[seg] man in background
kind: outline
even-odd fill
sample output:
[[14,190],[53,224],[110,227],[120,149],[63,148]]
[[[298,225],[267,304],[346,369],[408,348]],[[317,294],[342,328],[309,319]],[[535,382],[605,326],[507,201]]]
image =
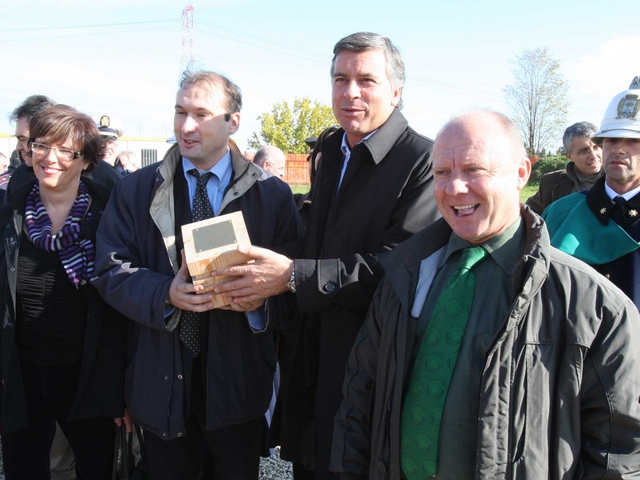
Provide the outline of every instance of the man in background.
[[6,172],[9,166],[9,160],[6,155],[0,152],[0,174],[2,174]]
[[[102,115],[97,122],[101,137],[101,147],[99,155],[101,159],[113,167],[117,169],[116,164],[119,138],[123,135],[123,131],[120,122],[116,119],[107,115]],[[122,169],[120,169],[118,173],[122,173]]]
[[602,165],[602,147],[592,139],[598,127],[588,122],[579,122],[568,127],[565,131],[563,137],[563,144],[566,156],[569,160],[564,169],[548,173],[542,177],[538,192],[527,200],[527,204],[538,214],[542,214],[545,208],[553,202],[572,193],[590,189],[603,174]]
[[283,151],[274,146],[268,145],[260,148],[256,153],[253,160],[255,164],[263,168],[277,177],[284,180],[286,171],[286,156]]
[[122,151],[117,155],[116,164],[116,168],[121,167],[123,173],[130,173],[135,171],[140,168],[140,162],[135,152],[131,151]]
[[640,77],[635,77],[628,89],[615,96],[606,110],[600,128],[594,135],[594,140],[602,145],[605,175],[587,192],[568,196],[553,204],[544,214],[554,246],[588,263],[614,283],[632,299],[640,309],[640,109]]

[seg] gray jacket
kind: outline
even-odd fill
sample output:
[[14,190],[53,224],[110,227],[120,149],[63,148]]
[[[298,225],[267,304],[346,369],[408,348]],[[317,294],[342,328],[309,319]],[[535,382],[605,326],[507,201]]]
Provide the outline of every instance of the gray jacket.
[[[551,247],[546,227],[540,218],[524,205],[522,213],[527,229],[527,240],[521,261],[514,267],[513,276],[519,291],[503,329],[490,349],[485,361],[479,399],[478,439],[475,479],[503,479],[640,478],[640,354],[634,344],[640,336],[640,318],[636,309],[623,293],[587,265]],[[356,341],[348,364],[344,386],[345,399],[336,420],[331,468],[349,478],[400,479],[400,419],[417,319],[410,315],[421,262],[447,243],[451,230],[442,219],[381,258],[387,274],[377,290],[367,319]]]

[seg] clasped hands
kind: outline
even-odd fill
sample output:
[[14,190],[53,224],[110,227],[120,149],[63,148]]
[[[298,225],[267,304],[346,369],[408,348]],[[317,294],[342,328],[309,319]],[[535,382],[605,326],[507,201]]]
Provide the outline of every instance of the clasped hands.
[[[235,278],[215,287],[213,292],[224,295],[230,303],[222,309],[244,312],[252,311],[262,306],[267,298],[287,291],[287,283],[290,279],[293,266],[293,260],[265,248],[241,244],[236,248],[239,252],[251,257],[252,262],[230,266],[211,272],[212,277],[230,276]],[[182,266],[174,278],[169,289],[168,300],[170,304],[183,310],[198,312],[203,312],[213,308],[213,295],[209,293],[198,293],[204,290],[203,285],[194,285],[191,281],[183,250],[182,255]]]

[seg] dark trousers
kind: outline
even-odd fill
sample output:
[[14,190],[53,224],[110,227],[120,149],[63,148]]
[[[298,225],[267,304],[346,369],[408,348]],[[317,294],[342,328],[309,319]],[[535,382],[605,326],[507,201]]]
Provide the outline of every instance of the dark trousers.
[[68,440],[74,453],[78,480],[110,480],[114,452],[115,428],[113,418],[101,418],[71,421],[67,420],[75,394],[80,369],[78,364],[67,366],[43,367],[21,362],[23,381],[26,397],[29,426],[20,430],[2,435],[2,447],[5,476],[7,480],[27,479],[32,480],[48,480],[50,476],[50,452],[56,428],[56,419]]
[[186,434],[179,438],[166,441],[150,432],[145,431],[145,438],[148,463],[149,480],[197,480],[202,473],[202,456],[204,448],[208,447],[212,462],[212,475],[203,479],[228,480],[258,480],[260,455],[265,421],[263,416],[239,425],[230,425],[220,429],[209,431],[205,430],[206,410],[204,386],[201,363],[199,358],[194,361],[191,379],[190,411],[186,424]]

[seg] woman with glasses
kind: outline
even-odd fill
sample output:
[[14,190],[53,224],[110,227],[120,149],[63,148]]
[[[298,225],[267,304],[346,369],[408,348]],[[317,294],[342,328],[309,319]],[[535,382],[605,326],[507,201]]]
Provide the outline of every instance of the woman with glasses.
[[101,137],[92,119],[68,106],[54,105],[35,115],[29,123],[33,167],[36,178],[12,191],[6,205],[0,211],[0,303],[2,319],[2,409],[0,423],[5,479],[49,479],[49,454],[57,420],[74,451],[78,479],[108,480],[111,476],[115,435],[114,420],[123,416],[122,380],[126,339],[126,320],[103,302],[90,283],[94,269],[95,233],[110,190],[81,176],[97,165]]

